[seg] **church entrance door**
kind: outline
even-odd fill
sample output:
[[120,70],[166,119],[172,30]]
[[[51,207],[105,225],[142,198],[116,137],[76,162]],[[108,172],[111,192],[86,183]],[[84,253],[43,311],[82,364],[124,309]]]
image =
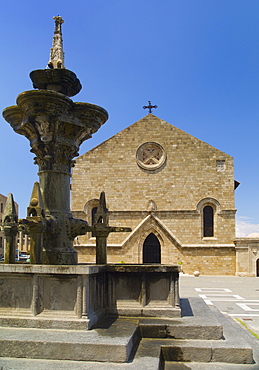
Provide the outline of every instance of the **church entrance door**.
[[147,237],[144,242],[143,247],[143,262],[144,264],[153,263],[161,263],[161,248],[160,243],[157,237],[152,233],[147,236]]

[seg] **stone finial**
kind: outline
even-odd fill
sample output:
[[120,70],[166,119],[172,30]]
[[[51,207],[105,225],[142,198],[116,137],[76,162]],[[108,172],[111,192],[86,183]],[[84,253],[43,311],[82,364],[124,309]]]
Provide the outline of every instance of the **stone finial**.
[[55,21],[55,27],[52,45],[50,52],[50,59],[48,63],[49,70],[48,68],[41,70],[35,70],[30,73],[30,77],[33,83],[33,88],[43,90],[48,90],[58,92],[70,97],[76,95],[80,91],[82,87],[80,82],[75,73],[65,68],[64,63],[64,59],[63,44],[61,26],[65,21],[59,16],[53,18]]
[[55,20],[55,27],[53,39],[52,43],[52,47],[50,50],[50,59],[48,63],[48,67],[52,69],[63,68],[65,68],[64,63],[64,58],[63,43],[61,26],[64,22],[64,21],[61,16],[56,16],[52,18]]
[[30,234],[30,262],[33,264],[42,264],[43,258],[43,237],[47,227],[44,213],[42,196],[40,186],[38,182],[35,182],[33,188],[31,197],[29,207],[27,207],[27,216],[26,220],[20,220],[21,230],[26,234]]
[[110,227],[108,217],[108,210],[106,206],[105,192],[103,191],[100,195],[99,203],[97,209],[94,220],[94,225],[92,228],[94,231],[96,238],[96,264],[107,264],[107,238],[110,232],[128,232],[132,231],[131,228],[117,227]]
[[16,209],[12,193],[9,193],[7,199],[6,203],[2,220],[3,223],[10,222],[17,222],[18,220],[17,212]]
[[95,216],[94,224],[104,224],[102,225],[108,227],[108,210],[106,206],[106,204],[105,191],[101,192],[99,201],[97,209]]
[[55,28],[54,33],[57,34],[61,34],[62,36],[61,24],[65,23],[64,22],[64,21],[61,16],[56,16],[52,18],[55,20]]
[[33,83],[33,87],[36,89],[49,90],[61,93],[67,96],[74,96],[80,91],[82,87],[79,80],[73,72],[67,69],[62,68],[58,69],[58,68],[53,69],[35,70],[30,73],[30,77]]
[[35,182],[33,188],[31,197],[29,207],[27,207],[27,218],[30,217],[37,217],[42,218],[40,217],[45,217],[43,204],[41,192],[39,183],[37,182]]

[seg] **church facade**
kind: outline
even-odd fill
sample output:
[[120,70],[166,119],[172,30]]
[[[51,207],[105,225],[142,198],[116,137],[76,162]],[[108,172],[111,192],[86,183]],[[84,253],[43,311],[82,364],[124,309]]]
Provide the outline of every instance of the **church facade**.
[[[129,227],[133,230],[128,233],[110,233],[107,242],[108,263],[147,263],[180,264],[184,273],[192,274],[197,269],[201,274],[236,275],[235,220],[235,207],[234,192],[237,184],[234,180],[234,165],[232,157],[170,124],[152,114],[149,114],[117,134],[79,157],[73,170],[72,181],[72,204],[73,216],[87,220],[92,225],[100,193],[105,190],[110,226]],[[80,262],[95,263],[95,237],[91,232],[77,238],[74,246],[78,253]]]

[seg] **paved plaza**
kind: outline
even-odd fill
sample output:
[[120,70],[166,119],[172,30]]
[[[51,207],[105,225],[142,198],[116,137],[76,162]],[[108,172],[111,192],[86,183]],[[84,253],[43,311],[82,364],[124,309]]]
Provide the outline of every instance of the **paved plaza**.
[[182,274],[180,278],[180,298],[195,297],[199,297],[203,298],[206,304],[210,306],[215,306],[223,313],[235,319],[241,320],[255,333],[259,336],[259,277],[244,277],[222,276],[202,276],[196,277]]

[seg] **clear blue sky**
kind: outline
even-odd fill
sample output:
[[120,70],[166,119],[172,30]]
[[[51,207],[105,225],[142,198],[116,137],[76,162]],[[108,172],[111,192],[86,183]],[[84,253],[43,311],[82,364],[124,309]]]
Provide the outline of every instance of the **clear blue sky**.
[[[138,120],[148,113],[141,108],[150,100],[159,108],[154,112],[157,116],[234,157],[235,161],[235,179],[242,183],[236,191],[236,206],[240,232],[246,235],[252,232],[259,232],[259,104],[259,0],[78,0],[72,1],[10,0],[1,4],[0,24],[1,44],[0,72],[1,80],[1,109],[14,104],[17,96],[21,91],[33,89],[28,74],[35,69],[45,68],[48,62],[54,27],[53,16],[60,15],[64,18],[63,33],[66,68],[76,72],[84,88],[73,100],[98,104],[108,110],[110,118],[106,124],[89,140],[81,146],[81,154]],[[14,133],[4,119],[0,117],[1,157],[1,174],[0,193],[5,194],[12,192],[20,207],[20,218],[25,216],[33,184],[37,179],[37,166],[33,165],[33,154],[29,152],[29,143],[26,138]]]

